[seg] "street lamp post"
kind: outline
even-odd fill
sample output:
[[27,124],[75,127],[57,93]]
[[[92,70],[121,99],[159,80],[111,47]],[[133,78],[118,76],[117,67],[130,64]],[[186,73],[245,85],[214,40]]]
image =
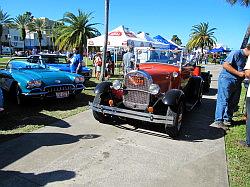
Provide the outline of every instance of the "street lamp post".
[[102,67],[100,79],[103,81],[105,80],[105,76],[106,60],[107,45],[108,41],[108,31],[109,15],[109,0],[105,0],[105,34],[104,43],[103,50]]
[[10,57],[12,57],[11,44],[11,35],[9,34],[7,35],[9,43]]

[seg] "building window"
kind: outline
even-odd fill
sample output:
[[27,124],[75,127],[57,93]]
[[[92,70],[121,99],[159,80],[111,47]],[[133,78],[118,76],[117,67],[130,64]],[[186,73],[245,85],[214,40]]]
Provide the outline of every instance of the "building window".
[[7,40],[8,36],[6,34],[5,36],[5,40]]
[[17,41],[18,41],[19,36],[18,38],[18,36],[14,36],[14,40]]

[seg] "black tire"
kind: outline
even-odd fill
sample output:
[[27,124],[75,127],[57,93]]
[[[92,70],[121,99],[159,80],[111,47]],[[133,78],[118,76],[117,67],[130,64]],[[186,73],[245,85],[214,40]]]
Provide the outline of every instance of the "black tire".
[[20,105],[24,103],[23,101],[24,99],[22,95],[20,94],[22,93],[21,88],[17,85],[19,84],[16,84],[12,86],[11,91],[11,96],[15,104],[16,104]]
[[[101,123],[110,124],[111,122],[111,116],[107,114],[103,114],[103,113],[92,110],[93,115],[95,119]],[[94,99],[93,103],[98,104],[102,104],[102,97],[101,99],[102,95],[101,94],[97,94]]]
[[167,110],[167,114],[165,115],[173,117],[172,126],[169,127],[169,125],[165,125],[165,130],[167,135],[168,134],[171,138],[175,139],[179,135],[181,127],[183,116],[184,109],[184,105],[182,101],[181,101],[176,108],[169,106]]

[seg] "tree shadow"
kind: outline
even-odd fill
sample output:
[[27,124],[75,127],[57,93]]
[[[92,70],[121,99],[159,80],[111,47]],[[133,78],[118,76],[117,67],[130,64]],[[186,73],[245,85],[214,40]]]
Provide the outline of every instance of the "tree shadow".
[[2,143],[0,146],[0,169],[2,169],[12,163],[18,160],[28,154],[43,146],[50,146],[61,145],[70,144],[86,139],[94,139],[100,137],[100,135],[94,134],[84,134],[75,136],[70,134],[60,133],[29,133],[27,134],[19,134],[24,136],[22,136],[18,138],[8,142]]
[[[36,100],[29,100],[27,104],[21,105],[17,105],[7,99],[5,109],[0,115],[0,130],[4,131],[8,130],[12,130],[29,125],[41,126],[45,126],[52,125],[62,128],[67,128],[71,126],[62,120],[58,123],[54,123],[60,119],[52,116],[60,116],[62,118],[68,117],[67,111],[70,112],[79,113],[79,111],[83,111],[84,109],[89,107],[89,101],[94,99],[94,96],[89,95],[82,93],[74,98],[58,99],[54,100],[52,99],[48,99],[40,101]],[[76,110],[76,112],[73,111]],[[1,137],[0,140],[1,142]]]
[[5,171],[1,170],[0,173],[0,186],[26,186],[43,186],[51,182],[59,181],[63,181],[71,179],[75,177],[75,172],[71,171],[64,170],[60,170],[48,172],[38,174],[32,173],[24,173],[17,171]]
[[87,81],[86,81],[84,85],[85,85],[86,88],[84,89],[90,90],[88,89],[92,89],[92,88],[97,86],[98,82],[94,82],[98,80],[92,81],[94,80],[89,80]]

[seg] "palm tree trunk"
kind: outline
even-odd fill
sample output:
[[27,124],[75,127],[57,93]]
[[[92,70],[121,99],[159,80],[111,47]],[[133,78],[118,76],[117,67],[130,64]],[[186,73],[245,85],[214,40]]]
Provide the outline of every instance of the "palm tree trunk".
[[2,55],[2,40],[1,39],[3,31],[3,27],[0,23],[0,55]]
[[249,24],[244,37],[242,42],[241,49],[245,48],[249,40],[250,34],[250,24]]
[[22,41],[24,42],[23,47],[23,51],[25,51],[25,39]]
[[39,37],[39,47],[40,53],[42,50],[41,43],[41,39]]
[[105,0],[105,37],[103,49],[102,67],[100,78],[100,80],[104,81],[105,80],[105,76],[106,60],[107,44],[108,38],[108,30],[109,14],[109,0]]

